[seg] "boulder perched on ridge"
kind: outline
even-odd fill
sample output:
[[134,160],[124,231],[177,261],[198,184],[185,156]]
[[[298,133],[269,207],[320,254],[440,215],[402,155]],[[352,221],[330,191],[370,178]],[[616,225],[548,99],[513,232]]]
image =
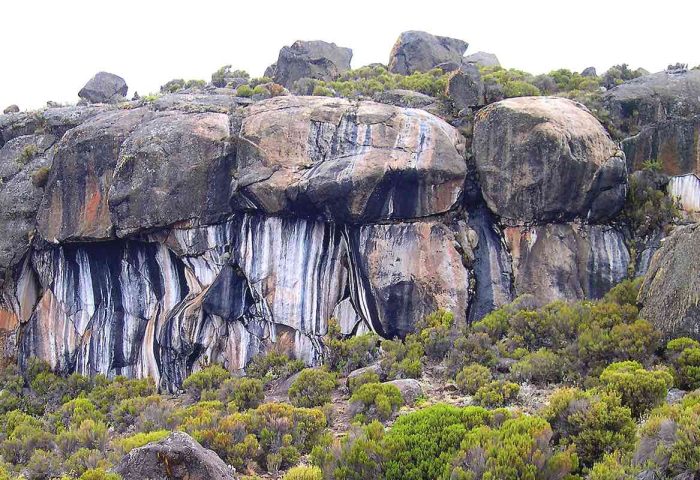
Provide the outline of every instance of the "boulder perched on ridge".
[[117,103],[125,99],[128,91],[128,87],[124,79],[117,75],[105,72],[98,72],[93,78],[89,80],[79,92],[79,97],[90,103]]
[[462,40],[448,37],[437,36],[421,31],[409,31],[401,33],[392,49],[389,62],[389,70],[393,73],[408,75],[414,72],[421,72],[428,71],[443,63],[450,62],[461,64],[464,53],[468,47],[468,43]]
[[578,217],[593,221],[601,221],[612,217],[622,208],[627,190],[627,174],[624,156],[599,122],[581,105],[566,99],[554,97],[520,97],[497,102],[479,111],[476,117],[473,144],[474,157],[483,195],[489,208],[509,224],[541,223],[571,219]]
[[303,41],[299,40],[290,46],[285,46],[280,50],[277,62],[267,69],[265,75],[271,77],[275,82],[291,89],[295,82],[303,78],[309,78],[327,81],[333,80],[349,69],[352,57],[352,49],[340,47],[335,44],[322,41]]

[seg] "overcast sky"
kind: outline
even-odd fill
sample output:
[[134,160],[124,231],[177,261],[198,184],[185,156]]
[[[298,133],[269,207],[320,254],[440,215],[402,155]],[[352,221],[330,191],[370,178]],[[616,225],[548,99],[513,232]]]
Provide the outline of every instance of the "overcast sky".
[[230,1],[196,0],[182,1],[138,0],[101,1],[97,0],[2,0],[0,7],[0,35],[3,40],[0,55],[0,109],[16,102],[22,109],[44,106],[46,101],[75,102],[79,90],[96,71],[104,70],[124,76],[130,88],[128,94],[156,92],[160,85],[173,78],[210,79],[210,74],[225,63],[247,70],[254,76],[261,76],[266,66],[275,61],[280,48],[298,39],[331,41],[354,50],[352,65],[356,68],[374,62],[387,63],[389,52],[400,31],[423,30],[436,34],[460,38],[470,43],[468,53],[481,50],[496,53],[504,66],[540,73],[563,67],[578,71],[592,64],[601,72],[612,65],[623,62],[655,72],[674,62],[700,64],[699,3],[691,0],[580,0],[575,2],[538,0],[423,1],[352,0]]

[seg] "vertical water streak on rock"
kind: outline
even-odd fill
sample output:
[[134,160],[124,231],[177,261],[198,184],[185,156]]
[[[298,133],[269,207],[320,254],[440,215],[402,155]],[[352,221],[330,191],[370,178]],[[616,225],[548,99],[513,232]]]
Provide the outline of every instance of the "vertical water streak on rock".
[[672,177],[669,182],[668,191],[671,196],[678,199],[684,212],[693,213],[700,212],[700,180],[694,173],[685,175]]
[[589,226],[589,241],[590,255],[588,277],[588,287],[586,293],[588,298],[600,298],[612,287],[627,277],[630,260],[630,256],[624,241],[624,237],[622,233],[609,227],[597,225]]

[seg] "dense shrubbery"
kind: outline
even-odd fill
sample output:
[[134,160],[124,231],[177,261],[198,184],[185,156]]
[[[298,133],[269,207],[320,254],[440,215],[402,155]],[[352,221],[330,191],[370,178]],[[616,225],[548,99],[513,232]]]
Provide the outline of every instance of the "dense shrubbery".
[[[455,325],[452,315],[441,310],[425,317],[405,339],[379,340],[374,334],[344,338],[333,322],[324,340],[327,364],[322,368],[308,368],[282,352],[290,350],[281,344],[249,363],[246,377],[233,376],[224,368],[213,364],[194,373],[182,385],[187,395],[175,397],[159,395],[152,381],[57,375],[44,363],[31,358],[24,373],[11,366],[0,371],[0,478],[75,478],[115,480],[109,469],[127,452],[179,429],[187,432],[238,470],[277,478],[298,479],[467,479],[526,478],[552,480],[631,480],[641,473],[648,478],[693,478],[700,464],[700,392],[691,393],[673,406],[663,402],[671,385],[689,390],[700,386],[700,343],[689,338],[676,338],[660,349],[658,332],[638,315],[636,303],[639,281],[624,281],[599,301],[556,302],[536,309],[526,297],[497,310],[472,325]],[[400,415],[389,428],[380,423],[393,419],[404,401],[394,385],[378,383],[385,378],[420,378],[425,370],[424,386],[454,379],[459,393],[479,406],[459,407],[436,403],[430,387],[420,409]],[[554,392],[538,412],[527,397],[531,387],[520,389],[520,382],[529,382],[545,388],[555,383],[567,386]],[[370,368],[348,380],[349,391],[337,386],[336,377],[371,364]],[[266,392],[283,399],[284,389],[290,383],[288,394],[291,404],[264,401]],[[340,417],[354,421],[346,435],[337,435]],[[524,415],[515,408],[515,400],[537,414]],[[338,402],[348,402],[350,408],[338,410]],[[327,429],[333,417],[333,432]]]

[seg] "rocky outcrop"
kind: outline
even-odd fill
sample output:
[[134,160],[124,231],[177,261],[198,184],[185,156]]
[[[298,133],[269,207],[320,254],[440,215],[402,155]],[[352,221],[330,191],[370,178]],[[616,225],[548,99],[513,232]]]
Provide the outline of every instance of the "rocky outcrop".
[[537,227],[512,227],[505,230],[505,238],[513,259],[514,286],[516,295],[531,294],[541,302],[548,302],[560,299],[600,298],[613,286],[627,277],[630,258],[622,233],[610,227],[595,225],[563,224],[551,224]]
[[469,63],[475,64],[480,67],[500,67],[501,65],[496,55],[492,53],[484,52],[480,51],[469,55],[464,56],[464,62]]
[[[62,373],[150,376],[164,389],[176,390],[187,375],[213,362],[240,373],[253,356],[278,344],[311,366],[320,363],[329,318],[336,318],[346,336],[371,331],[390,338],[412,332],[418,320],[437,309],[451,310],[459,324],[478,319],[521,294],[530,293],[542,300],[561,298],[596,298],[625,275],[629,258],[621,232],[601,223],[619,207],[618,199],[625,191],[624,159],[590,115],[568,100],[540,99],[507,100],[480,113],[482,143],[475,147],[476,160],[468,165],[464,137],[450,124],[423,110],[371,102],[322,97],[283,96],[261,101],[236,97],[232,90],[212,88],[167,94],[152,102],[136,101],[115,105],[50,108],[0,116],[1,231],[0,345],[24,367],[31,356],[41,357]],[[528,199],[522,208],[516,198]]]
[[473,148],[476,167],[484,198],[489,208],[508,224],[540,223],[581,218],[591,221],[599,221],[611,218],[621,209],[625,199],[627,180],[624,155],[610,138],[600,123],[581,105],[566,99],[551,97],[520,97],[497,102],[479,111],[474,130]]
[[404,75],[409,75],[414,72],[425,72],[443,63],[450,62],[461,64],[464,53],[468,47],[468,43],[458,39],[433,35],[425,32],[417,31],[402,32],[392,49],[389,62],[389,70],[393,73]]
[[232,470],[212,451],[204,448],[195,440],[184,432],[174,432],[161,441],[150,443],[142,447],[136,448],[123,457],[114,470],[118,474],[125,480],[231,480],[235,478]]
[[303,78],[309,78],[327,81],[333,80],[349,69],[352,57],[352,49],[340,47],[332,43],[321,41],[297,41],[290,46],[281,48],[277,62],[266,69],[265,76],[272,78],[275,82],[291,89],[295,82]]
[[381,220],[419,218],[446,212],[454,206],[459,199],[466,174],[463,139],[458,132],[443,121],[421,110],[403,110],[371,102],[349,102],[343,99],[280,97],[250,106],[242,122],[237,161],[239,172],[234,179],[233,201],[238,205],[272,214],[288,213],[319,216],[338,222],[361,223]]
[[643,127],[637,134],[622,140],[622,147],[625,153],[630,171],[642,169],[646,161],[653,160],[659,162],[664,172],[669,175],[683,175],[691,173],[700,174],[699,160],[700,156],[700,115],[695,115],[688,118],[674,118]]
[[12,105],[10,105],[3,110],[3,114],[18,113],[20,110],[18,106],[14,104]]
[[668,339],[684,336],[700,339],[700,274],[696,260],[700,252],[700,227],[696,224],[678,228],[662,242],[660,247],[653,257],[640,290],[638,301],[643,306],[639,315],[654,324]]
[[98,72],[95,76],[88,81],[78,94],[79,97],[89,103],[117,103],[124,100],[128,91],[128,87],[124,79],[116,75],[105,72]]
[[472,64],[467,64],[451,73],[447,80],[446,94],[450,99],[457,110],[461,110],[473,107],[484,105],[485,101],[484,94],[484,85],[477,67]]
[[604,100],[615,122],[622,128],[623,132],[629,134],[634,133],[642,127],[675,118],[686,118],[700,113],[700,70],[686,70],[682,71],[664,71],[639,77],[612,88],[605,96]]

